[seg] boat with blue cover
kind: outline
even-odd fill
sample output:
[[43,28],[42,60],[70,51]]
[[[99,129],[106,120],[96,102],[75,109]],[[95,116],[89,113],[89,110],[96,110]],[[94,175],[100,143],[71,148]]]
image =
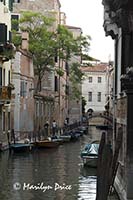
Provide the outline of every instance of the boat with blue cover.
[[87,143],[81,152],[81,157],[83,161],[84,166],[95,167],[97,167],[98,158],[98,154],[99,144],[97,143],[88,143],[88,145]]

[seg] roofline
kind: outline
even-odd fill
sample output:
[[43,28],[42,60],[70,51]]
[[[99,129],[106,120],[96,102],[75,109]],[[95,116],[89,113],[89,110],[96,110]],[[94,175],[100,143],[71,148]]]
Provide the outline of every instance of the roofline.
[[74,26],[66,25],[65,26],[71,29],[80,29],[82,32],[82,29],[83,28]]

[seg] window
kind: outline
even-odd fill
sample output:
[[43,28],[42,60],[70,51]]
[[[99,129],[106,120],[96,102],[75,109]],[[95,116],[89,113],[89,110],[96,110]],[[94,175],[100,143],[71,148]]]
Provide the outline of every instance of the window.
[[3,70],[3,86],[5,86],[5,80],[6,76],[5,67]]
[[55,77],[55,84],[54,86],[55,88],[54,87],[55,91],[58,91],[58,79],[56,75]]
[[[12,14],[11,17],[11,29],[17,31],[19,31],[19,26],[18,22],[19,20],[19,15],[17,14]],[[17,23],[13,23],[14,19],[16,22]]]
[[11,75],[10,74],[10,69],[8,72],[8,84],[10,84],[10,79]]
[[66,85],[65,87],[65,91],[66,95],[69,95],[69,85]]
[[44,106],[43,102],[41,102],[40,107],[40,116],[43,116],[44,114],[43,108]]
[[13,6],[14,0],[10,0],[8,1],[9,3],[9,10],[12,11],[13,10]]
[[14,0],[14,3],[20,3],[20,0]]
[[88,101],[91,102],[92,100],[92,92],[89,92],[88,95]]
[[39,102],[37,100],[36,105],[36,117],[40,116],[39,115]]
[[98,83],[101,83],[102,82],[102,78],[100,77],[98,77]]
[[10,112],[8,112],[8,130],[10,130]]
[[92,81],[92,77],[89,77],[89,83],[93,82]]
[[0,23],[0,44],[5,44],[7,41],[7,25],[3,24],[5,23]]
[[2,86],[2,67],[0,67],[0,86]]
[[100,102],[101,102],[101,92],[98,92],[97,97],[97,101]]
[[58,62],[58,52],[59,51],[55,50],[55,55],[54,60],[57,64]]
[[2,68],[0,66],[0,95],[1,97],[2,87]]
[[21,85],[20,92],[21,97],[26,97],[27,93],[27,83],[25,81],[21,81]]
[[69,75],[69,65],[67,61],[65,64],[65,67],[67,75]]
[[3,131],[5,131],[6,124],[4,123],[6,123],[5,116],[5,112],[3,112]]

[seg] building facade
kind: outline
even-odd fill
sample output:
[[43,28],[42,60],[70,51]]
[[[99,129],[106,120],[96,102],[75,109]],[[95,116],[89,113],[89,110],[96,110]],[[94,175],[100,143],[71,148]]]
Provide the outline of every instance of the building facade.
[[84,78],[82,82],[82,96],[85,98],[86,102],[85,112],[89,112],[90,108],[93,112],[101,112],[105,111],[105,106],[107,94],[107,78],[106,74],[107,70],[107,64],[99,64],[97,65],[96,65],[88,67],[83,67],[82,65],[81,70],[82,70],[84,74]]
[[15,136],[16,140],[18,140],[32,136],[34,129],[34,89],[33,91],[34,85],[34,71],[32,57],[28,51],[28,33],[23,32],[22,35],[22,43],[21,47],[18,52],[17,50],[16,52],[14,60],[12,60],[12,82],[15,88],[12,93],[13,98],[12,99],[12,117],[11,119],[12,129],[14,129]]
[[[55,59],[55,63],[54,70],[48,72],[46,71],[42,79],[41,85],[42,87],[41,91],[34,93],[35,103],[35,115],[34,113],[35,118],[34,125],[35,131],[37,131],[44,128],[44,124],[48,121],[51,128],[52,121],[55,119],[59,128],[63,128],[64,124],[66,118],[72,119],[71,122],[72,123],[76,121],[80,121],[82,113],[81,98],[77,101],[72,101],[67,97],[70,96],[69,89],[70,84],[69,79],[69,64],[62,59],[57,56]],[[13,6],[13,15],[20,15],[19,13],[22,11],[30,10],[34,12],[40,12],[44,15],[49,17],[53,17],[56,19],[53,26],[49,29],[53,31],[56,30],[59,24],[66,25],[66,15],[60,11],[61,4],[60,4],[59,0],[29,1],[25,0],[23,1],[19,1],[15,0]],[[81,29],[77,27],[66,26],[74,35],[75,38],[81,34]],[[76,57],[75,60],[73,59],[70,61],[72,62],[76,60],[80,65],[81,61],[81,57]],[[59,75],[56,71],[62,71],[64,75]],[[35,83],[34,88],[36,88],[37,78],[35,74]],[[81,91],[81,84],[79,87]],[[49,129],[49,133],[52,131]]]
[[10,1],[0,1],[0,149],[7,149],[10,142],[11,122],[10,123],[11,107],[11,92],[13,88],[12,84],[11,83],[11,58],[13,58],[14,54],[14,47],[11,42],[11,8],[12,2]]
[[[80,95],[79,94],[79,98],[75,98],[73,94],[73,88],[72,90],[73,85],[71,84],[73,84],[70,79],[68,79],[69,91],[68,108],[68,113],[69,123],[71,124],[77,122],[81,122],[82,116],[82,97],[81,99],[82,93],[81,84],[79,80],[79,83],[77,83],[77,88]],[[71,74],[71,64],[72,66],[74,62],[75,63],[80,66],[81,66],[81,61],[82,63],[81,56],[79,55],[71,55],[71,58],[69,62],[68,63],[68,69]],[[73,33],[74,38],[77,38],[81,36],[82,34],[82,29],[80,27],[72,26],[67,25],[66,27],[67,27],[69,31]]]
[[114,79],[113,96],[112,100],[113,100],[113,122],[113,129],[112,140],[113,154],[115,154],[117,147],[118,149],[117,140],[118,138],[121,139],[121,144],[119,152],[119,156],[117,160],[118,166],[117,173],[115,179],[115,186],[118,192],[119,196],[121,200],[129,200],[133,199],[133,191],[132,189],[133,181],[133,125],[132,121],[133,115],[133,83],[132,85],[133,79],[133,56],[132,58],[133,50],[133,4],[132,0],[128,0],[124,1],[120,0],[112,0],[114,1],[103,0],[104,10],[104,27],[106,35],[110,35],[114,41],[115,45],[115,52],[114,75]]
[[[51,124],[54,119],[59,119],[59,108],[60,103],[59,94],[59,76],[54,71],[48,72],[46,71],[43,78],[42,79],[42,84],[41,82],[42,87],[41,91],[36,93],[35,90],[37,82],[37,78],[35,74],[35,78],[34,93],[35,104],[34,109],[35,107],[34,120],[34,128],[36,132],[40,130],[44,129],[44,124],[48,121],[50,125],[51,128]],[[52,17],[56,19],[52,27],[52,31],[56,30],[57,27],[60,22],[60,8],[61,6],[59,0],[48,0],[40,1],[42,0],[32,1],[27,0],[21,1],[19,1],[15,0],[13,6],[13,14],[16,15],[20,13],[22,11],[27,11],[29,10],[35,12],[39,12],[48,17]],[[56,60],[55,65],[55,67],[59,68],[59,60]],[[51,130],[49,128],[49,134]],[[61,117],[60,117],[61,120],[63,118]]]

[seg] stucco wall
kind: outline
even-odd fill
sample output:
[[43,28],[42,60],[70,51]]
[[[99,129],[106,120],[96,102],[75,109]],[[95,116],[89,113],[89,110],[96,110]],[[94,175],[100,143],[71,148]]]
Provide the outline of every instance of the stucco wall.
[[[95,72],[90,72],[86,73],[86,76],[84,80],[83,79],[82,88],[82,94],[85,98],[87,104],[86,105],[85,110],[87,113],[87,110],[91,108],[92,109],[96,112],[100,112],[105,110],[104,105],[105,107],[106,95],[105,97],[106,93],[106,79],[105,75],[106,75],[105,73]],[[97,100],[97,96],[98,92],[101,92],[101,102],[98,102]],[[88,101],[88,93],[91,92],[92,92],[92,101]],[[101,77],[102,81],[101,83],[98,83],[97,79],[99,78],[97,77]],[[92,84],[90,81],[89,83],[88,77],[92,77]]]
[[[8,144],[7,133],[11,133],[10,132],[8,124],[8,113],[10,113],[10,102],[7,104],[6,100],[3,104],[3,100],[1,103],[0,101],[0,142],[2,142],[2,148],[8,148]],[[8,7],[8,1],[6,1],[6,5],[3,4],[3,2],[0,2],[0,23],[5,23],[3,24],[7,25],[7,42],[9,39],[9,32],[11,29],[11,14]],[[2,76],[2,84],[3,86],[7,86],[9,83],[9,72],[11,68],[11,61],[9,60],[8,62],[4,62],[4,63],[0,61],[0,67],[2,67],[2,71],[4,72],[5,69],[5,74],[3,72]],[[3,130],[3,111],[5,114],[5,130]]]

